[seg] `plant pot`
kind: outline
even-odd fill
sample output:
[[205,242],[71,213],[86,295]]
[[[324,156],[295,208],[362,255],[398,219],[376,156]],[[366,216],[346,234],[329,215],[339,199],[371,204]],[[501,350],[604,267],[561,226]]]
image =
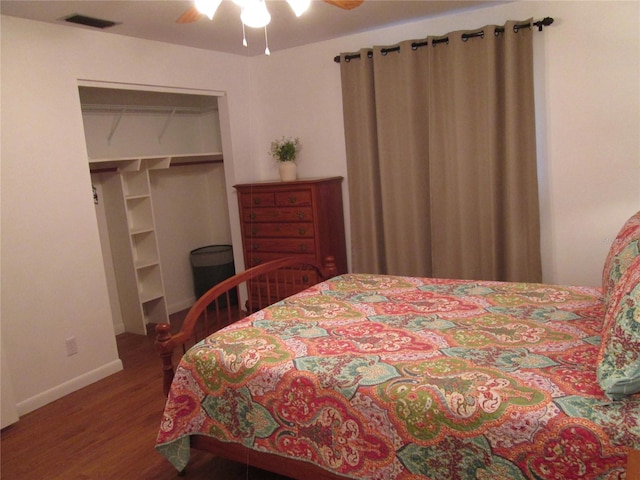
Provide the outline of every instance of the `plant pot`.
[[279,173],[281,181],[293,181],[297,179],[297,167],[295,162],[291,161],[279,162]]

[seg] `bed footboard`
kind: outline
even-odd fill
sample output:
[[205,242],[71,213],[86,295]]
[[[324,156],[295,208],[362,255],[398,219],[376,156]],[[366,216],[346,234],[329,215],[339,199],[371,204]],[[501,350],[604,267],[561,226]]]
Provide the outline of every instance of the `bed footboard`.
[[[303,258],[293,256],[266,262],[239,273],[214,286],[200,297],[188,312],[179,331],[172,334],[170,325],[166,323],[156,325],[156,349],[162,362],[164,395],[168,394],[174,375],[174,351],[181,345],[182,355],[189,346],[204,338],[217,329],[234,322],[258,310],[333,276],[337,273],[333,257],[327,257],[323,267]],[[245,290],[248,297],[243,308],[240,301],[241,295]]]

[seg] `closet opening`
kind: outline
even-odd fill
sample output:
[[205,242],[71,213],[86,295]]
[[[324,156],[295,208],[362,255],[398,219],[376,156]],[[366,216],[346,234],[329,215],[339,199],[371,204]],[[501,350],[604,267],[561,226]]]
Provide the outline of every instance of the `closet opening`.
[[232,243],[226,188],[218,102],[222,94],[218,92],[205,93],[180,90],[123,88],[109,84],[96,86],[93,82],[88,85],[79,85],[79,91],[94,201],[104,262],[115,334],[128,333],[144,335],[157,323],[168,322],[171,315],[189,308],[196,299],[190,256],[192,250],[206,246]]

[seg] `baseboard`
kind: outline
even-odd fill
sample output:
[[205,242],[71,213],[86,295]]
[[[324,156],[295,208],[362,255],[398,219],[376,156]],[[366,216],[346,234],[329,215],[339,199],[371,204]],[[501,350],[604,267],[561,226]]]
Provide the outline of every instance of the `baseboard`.
[[24,415],[80,389],[105,378],[123,369],[123,365],[121,360],[117,359],[96,369],[92,370],[59,385],[53,388],[18,403],[16,407],[19,415]]

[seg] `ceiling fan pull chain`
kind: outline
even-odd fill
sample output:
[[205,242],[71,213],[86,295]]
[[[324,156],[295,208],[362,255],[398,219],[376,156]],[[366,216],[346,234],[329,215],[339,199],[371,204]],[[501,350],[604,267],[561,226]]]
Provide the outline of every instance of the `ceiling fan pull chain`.
[[265,44],[266,46],[265,51],[265,55],[270,55],[270,51],[268,45],[267,29],[266,25],[264,28],[265,32]]
[[243,46],[246,47],[248,46],[246,38],[245,28],[245,24],[242,22],[243,38]]

